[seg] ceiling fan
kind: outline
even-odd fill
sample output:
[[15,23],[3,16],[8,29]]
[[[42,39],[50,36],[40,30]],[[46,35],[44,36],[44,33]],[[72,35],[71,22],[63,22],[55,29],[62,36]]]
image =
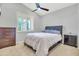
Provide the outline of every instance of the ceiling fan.
[[41,7],[39,3],[36,3],[36,5],[37,9],[36,9],[31,12],[34,12],[38,10],[39,9],[46,10],[44,11],[49,11],[49,9]]

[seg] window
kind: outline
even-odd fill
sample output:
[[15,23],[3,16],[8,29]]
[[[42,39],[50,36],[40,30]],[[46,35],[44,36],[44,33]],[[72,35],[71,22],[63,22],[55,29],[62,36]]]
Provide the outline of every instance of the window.
[[24,17],[19,16],[18,19],[18,31],[20,32],[27,31],[31,31],[33,27],[33,25],[30,17],[22,18]]

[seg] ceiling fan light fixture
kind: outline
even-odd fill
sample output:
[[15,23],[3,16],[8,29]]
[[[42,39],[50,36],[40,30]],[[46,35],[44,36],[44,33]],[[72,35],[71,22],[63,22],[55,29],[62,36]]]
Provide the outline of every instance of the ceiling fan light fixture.
[[36,9],[40,10],[42,9],[38,8]]

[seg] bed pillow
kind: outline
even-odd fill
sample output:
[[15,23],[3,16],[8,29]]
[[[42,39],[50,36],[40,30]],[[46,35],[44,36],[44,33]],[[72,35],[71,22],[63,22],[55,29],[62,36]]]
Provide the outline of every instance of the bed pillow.
[[56,30],[45,30],[41,32],[49,33],[58,34],[60,34],[60,31]]

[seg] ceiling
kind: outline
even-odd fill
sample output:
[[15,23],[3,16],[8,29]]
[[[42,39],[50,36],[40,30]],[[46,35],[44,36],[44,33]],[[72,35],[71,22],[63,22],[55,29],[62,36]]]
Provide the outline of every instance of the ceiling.
[[[50,11],[45,11],[40,9],[36,11],[35,11],[38,15],[42,16],[55,11],[61,9],[72,5],[76,3],[40,3],[40,6],[46,8],[50,9],[48,10]],[[35,4],[36,3],[24,3],[24,5],[32,10],[32,11],[36,9],[37,8]]]

